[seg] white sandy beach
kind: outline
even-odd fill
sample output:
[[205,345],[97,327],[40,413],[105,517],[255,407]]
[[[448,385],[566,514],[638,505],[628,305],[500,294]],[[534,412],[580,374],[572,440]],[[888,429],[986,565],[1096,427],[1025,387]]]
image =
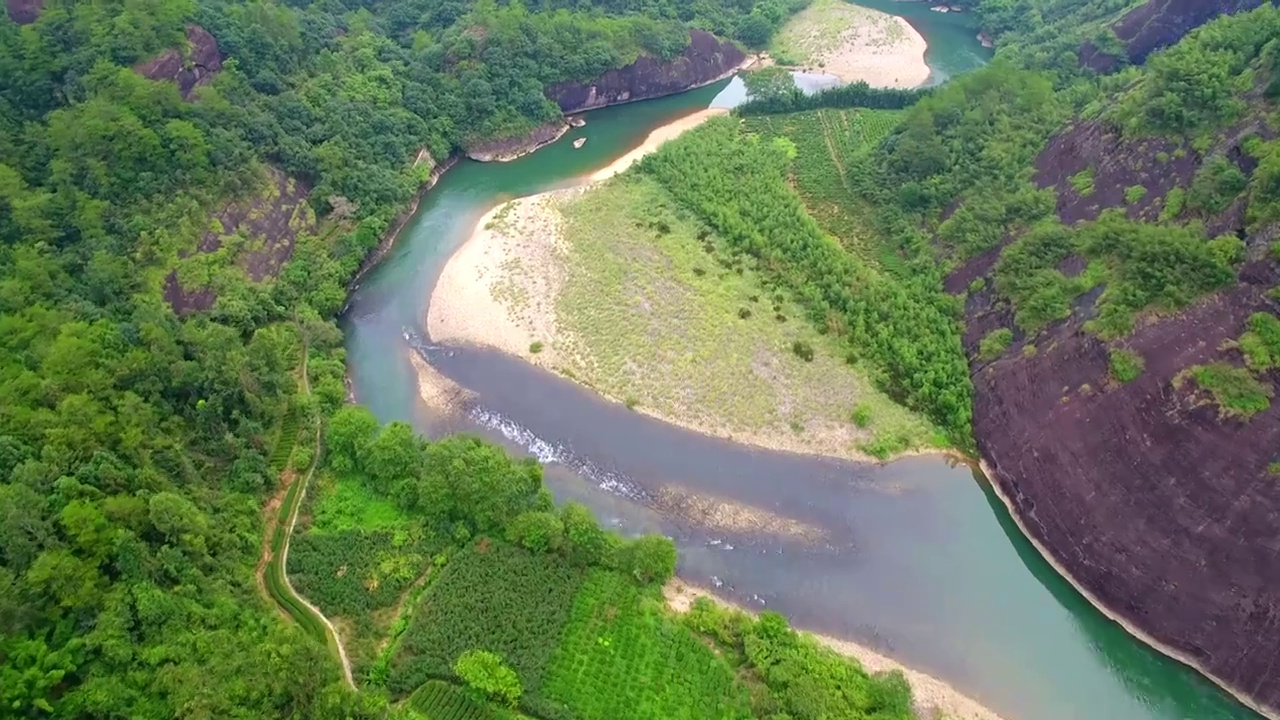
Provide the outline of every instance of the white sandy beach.
[[[949,720],[1003,720],[999,715],[945,682],[925,673],[910,668],[876,651],[855,642],[801,631],[841,655],[855,659],[870,673],[901,670],[912,689],[915,706],[920,717],[935,717],[939,714]],[[753,614],[750,610],[721,599],[705,589],[690,585],[678,579],[673,579],[663,589],[669,607],[679,613],[687,612],[698,597],[705,597],[721,606]]]
[[[715,108],[690,114],[652,131],[641,145],[587,177],[588,185],[543,193],[503,203],[483,216],[464,245],[448,261],[431,295],[427,320],[428,333],[436,342],[462,342],[491,347],[549,367],[556,361],[552,340],[557,334],[554,302],[563,279],[563,246],[559,229],[560,216],[553,206],[558,201],[582,192],[586,187],[616,175],[669,140],[711,118],[728,113],[727,109]],[[530,352],[535,343],[542,343],[538,352]]]
[[817,0],[786,23],[771,46],[776,61],[794,69],[832,75],[847,83],[863,81],[874,87],[909,88],[920,86],[928,80],[930,71],[924,59],[927,42],[904,18],[839,0]]

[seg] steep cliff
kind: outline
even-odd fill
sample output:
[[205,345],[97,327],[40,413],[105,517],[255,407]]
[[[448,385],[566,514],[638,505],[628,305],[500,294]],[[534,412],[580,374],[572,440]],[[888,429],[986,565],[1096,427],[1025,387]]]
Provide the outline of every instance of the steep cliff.
[[[587,83],[559,83],[546,88],[546,95],[566,114],[629,102],[656,98],[707,85],[729,76],[739,68],[746,58],[744,51],[734,43],[701,30],[691,30],[689,43],[681,55],[667,62],[645,55],[627,66],[607,72]],[[529,153],[562,137],[571,127],[563,120],[557,120],[541,125],[525,135],[481,141],[470,145],[465,152],[468,157],[482,162],[511,160]]]
[[710,84],[731,75],[746,59],[744,51],[733,43],[701,30],[691,30],[689,44],[681,55],[669,62],[646,56],[625,67],[607,72],[589,83],[559,83],[547,89],[546,93],[566,114],[610,105],[659,97]]
[[[1256,166],[1241,145],[1275,135],[1265,118],[1275,109],[1266,102],[1195,149],[1171,137],[1126,137],[1105,122],[1077,121],[1054,136],[1036,161],[1036,185],[1055,189],[1057,215],[1067,225],[1095,220],[1107,208],[1122,208],[1131,220],[1204,224],[1209,238],[1224,235],[1244,241],[1235,282],[1177,312],[1144,312],[1132,333],[1107,342],[1085,325],[1096,316],[1105,284],[1076,297],[1067,317],[1030,336],[1015,328],[1013,344],[993,361],[980,358],[980,341],[996,328],[1016,327],[1014,310],[990,282],[1000,249],[972,259],[949,278],[952,292],[975,288],[967,297],[965,342],[975,387],[974,432],[994,482],[1026,530],[1065,571],[1109,612],[1262,708],[1280,708],[1280,556],[1280,402],[1246,418],[1225,413],[1188,375],[1193,367],[1218,362],[1240,368],[1246,366],[1236,342],[1255,313],[1280,314],[1280,261],[1273,248],[1280,224],[1247,225],[1244,193],[1212,211],[1179,210],[1171,199],[1189,190],[1212,158],[1227,158],[1247,177]],[[1117,379],[1111,357],[1121,349],[1142,358],[1146,367],[1129,383]],[[1280,398],[1280,369],[1255,372],[1263,391]],[[1085,271],[1086,259],[1072,253],[1056,268],[1069,277]]]
[[189,98],[195,88],[209,81],[222,67],[223,58],[216,41],[210,33],[200,26],[192,25],[186,28],[187,48],[172,48],[151,59],[134,67],[135,71],[151,80],[171,80],[175,82],[184,98]]
[[[1129,62],[1140,65],[1153,52],[1176,43],[1190,31],[1223,14],[1231,14],[1261,6],[1267,0],[1149,0],[1145,4],[1133,9],[1110,26],[1125,47]],[[1116,57],[1100,50],[1087,41],[1079,52],[1081,65],[1106,73],[1115,67]]]

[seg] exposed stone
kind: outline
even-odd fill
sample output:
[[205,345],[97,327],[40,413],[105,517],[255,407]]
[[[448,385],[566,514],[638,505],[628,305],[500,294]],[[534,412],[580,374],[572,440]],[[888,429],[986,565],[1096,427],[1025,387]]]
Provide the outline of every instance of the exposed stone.
[[731,75],[747,59],[744,51],[733,43],[701,30],[691,30],[689,44],[681,55],[668,63],[644,55],[626,67],[607,72],[589,83],[559,83],[547,89],[546,93],[566,114],[622,103],[655,98],[710,84]]
[[[316,218],[308,203],[311,187],[289,177],[280,169],[270,168],[260,195],[229,203],[211,218],[217,223],[200,238],[194,253],[213,253],[221,248],[225,237],[240,233],[249,240],[236,259],[251,281],[259,282],[275,277],[292,254],[298,233],[315,229]],[[187,288],[182,285],[175,269],[165,278],[164,297],[178,314],[209,310],[217,300],[216,292],[204,287]]]
[[151,80],[171,80],[177,83],[183,98],[189,98],[195,88],[210,81],[213,75],[221,69],[223,58],[214,37],[200,26],[190,25],[186,30],[187,47],[185,54],[180,48],[169,49],[152,59],[135,66],[135,71]]
[[542,147],[556,141],[570,129],[570,124],[562,120],[556,120],[537,127],[529,133],[519,136],[489,140],[473,143],[466,151],[467,157],[480,162],[504,162],[516,159],[533,152]]
[[9,17],[12,21],[18,24],[29,24],[35,22],[38,18],[42,11],[44,6],[44,0],[6,0],[6,10]]
[[[1129,63],[1142,64],[1149,55],[1158,50],[1175,44],[1192,30],[1223,14],[1232,14],[1261,6],[1266,0],[1149,0],[1144,4],[1131,10],[1113,24],[1111,28],[1126,47]],[[1100,50],[1090,42],[1086,42],[1079,51],[1080,64],[1100,72],[1108,72],[1115,68],[1117,58]],[[1272,0],[1273,4],[1280,4],[1280,0]]]

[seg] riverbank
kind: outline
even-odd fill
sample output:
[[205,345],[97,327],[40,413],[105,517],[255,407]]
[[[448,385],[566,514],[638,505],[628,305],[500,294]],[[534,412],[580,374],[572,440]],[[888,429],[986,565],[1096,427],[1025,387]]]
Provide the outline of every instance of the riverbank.
[[651,133],[644,144],[589,176],[590,184],[510,201],[484,215],[470,238],[446,264],[431,297],[426,326],[433,341],[488,346],[555,371],[612,400],[675,426],[757,447],[872,462],[867,447],[930,447],[938,434],[926,422],[891,401],[845,360],[837,341],[818,332],[784,294],[769,292],[751,262],[728,250],[711,231],[690,216],[651,177],[618,174],[671,138],[722,113],[710,110],[683,118]]
[[[800,632],[843,656],[857,660],[865,670],[874,673],[901,670],[911,688],[916,714],[921,718],[944,717],[948,720],[1003,720],[999,715],[948,684],[926,673],[912,669],[884,655],[858,643],[809,632]],[[725,608],[754,615],[751,611],[716,596],[707,590],[673,579],[663,588],[668,607],[678,613],[687,613],[697,598],[704,597]]]
[[845,83],[865,82],[874,87],[909,88],[921,86],[929,79],[931,72],[924,58],[928,45],[920,33],[902,17],[852,4],[843,0],[815,0],[805,9],[790,19],[777,34],[770,46],[770,54],[776,63],[790,69],[835,76]]
[[1267,707],[1210,672],[1204,666],[1189,655],[1161,642],[1104,603],[1091,591],[1075,579],[1059,561],[1029,530],[1023,521],[1015,505],[1005,492],[997,479],[996,471],[984,460],[979,460],[979,466],[996,496],[1006,508],[1021,533],[1035,549],[1039,555],[1091,605],[1100,613],[1119,626],[1132,636],[1160,653],[1193,669],[1211,681],[1244,705],[1270,720],[1280,720],[1280,709]]

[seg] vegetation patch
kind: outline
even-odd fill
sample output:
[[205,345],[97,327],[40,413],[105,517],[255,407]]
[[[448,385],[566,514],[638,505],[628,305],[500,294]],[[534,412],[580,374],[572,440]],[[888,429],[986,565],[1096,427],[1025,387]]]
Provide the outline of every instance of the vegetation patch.
[[737,683],[733,669],[685,627],[666,615],[656,593],[615,572],[592,571],[573,603],[571,616],[561,645],[550,664],[545,685],[546,695],[574,709],[578,720],[666,720],[670,718],[703,718],[711,720],[738,720],[751,716],[747,688]]
[[990,332],[981,339],[979,346],[979,359],[986,361],[993,360],[1001,356],[1013,341],[1013,332],[1008,328],[999,328]]
[[394,657],[388,687],[395,695],[410,692],[431,677],[454,677],[454,663],[468,650],[482,650],[499,654],[518,676],[529,694],[537,694],[547,665],[566,624],[573,599],[583,581],[583,572],[558,555],[536,554],[501,543],[483,539],[453,556],[424,593]]
[[941,298],[893,281],[862,258],[844,250],[806,211],[803,202],[787,181],[793,160],[772,141],[743,131],[738,122],[714,120],[670,142],[640,163],[642,171],[658,180],[681,205],[715,230],[734,262],[748,262],[760,270],[762,282],[804,300],[803,313],[818,331],[845,344],[840,355],[852,354],[883,390],[903,399],[907,406],[927,415],[947,430],[953,442],[968,445],[971,387],[955,321]]
[[441,680],[429,680],[411,694],[406,703],[408,707],[426,716],[427,720],[496,720],[497,716],[488,705],[473,698],[462,688]]
[[[626,174],[568,200],[560,206],[566,245],[564,281],[554,308],[560,333],[554,348],[562,371],[602,392],[655,415],[721,435],[745,438],[779,447],[834,454],[850,454],[866,437],[846,421],[851,407],[859,401],[875,409],[871,432],[884,427],[906,437],[912,446],[929,444],[935,435],[928,424],[899,407],[873,385],[862,368],[847,366],[839,340],[802,319],[806,313],[789,299],[789,288],[769,284],[754,258],[734,253],[724,240],[647,175]],[[808,429],[798,435],[789,429],[794,422]]]
[[1238,345],[1248,367],[1257,372],[1263,372],[1280,367],[1280,318],[1270,313],[1260,312],[1252,315],[1248,322],[1249,330],[1239,338]]
[[1135,352],[1123,349],[1114,348],[1109,351],[1109,367],[1111,376],[1120,383],[1127,383],[1137,379],[1145,368],[1145,360]]
[[[1269,386],[1264,385],[1247,369],[1233,366],[1223,362],[1194,366],[1186,371],[1199,387],[1209,393],[1223,417],[1246,419],[1269,408],[1272,392]],[[1175,383],[1180,384],[1185,381],[1185,375],[1180,374]]]

